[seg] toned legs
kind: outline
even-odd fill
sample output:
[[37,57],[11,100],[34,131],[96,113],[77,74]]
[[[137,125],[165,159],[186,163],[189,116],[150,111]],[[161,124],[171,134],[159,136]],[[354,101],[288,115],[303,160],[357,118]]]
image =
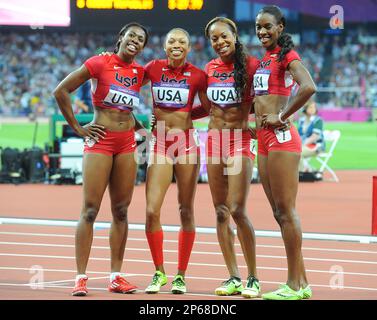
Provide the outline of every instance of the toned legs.
[[111,250],[111,272],[120,272],[123,260],[128,233],[128,221],[127,217],[128,207],[131,201],[137,172],[137,165],[134,157],[134,153],[127,153],[114,156],[113,166],[110,177],[109,187],[109,191],[111,202],[111,207],[113,220],[111,224],[109,241]]
[[286,251],[288,263],[288,278],[287,283],[292,289],[297,290],[301,287],[305,287],[308,283],[306,277],[304,263],[301,249],[302,243],[302,234],[300,221],[295,208],[295,204],[298,186],[298,168],[300,155],[296,153],[280,151],[274,151],[269,153],[268,157],[259,154],[258,163],[258,167],[261,180],[264,190],[272,208],[274,216],[280,227]]
[[97,153],[85,153],[83,160],[83,190],[84,196],[81,214],[76,230],[75,241],[75,251],[77,268],[78,274],[85,274],[93,239],[93,224],[98,214],[102,198],[108,182],[112,167],[113,157]]

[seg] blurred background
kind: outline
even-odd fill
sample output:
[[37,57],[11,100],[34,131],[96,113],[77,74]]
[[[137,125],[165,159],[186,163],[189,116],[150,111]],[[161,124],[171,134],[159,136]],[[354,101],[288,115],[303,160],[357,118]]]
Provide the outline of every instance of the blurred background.
[[[190,32],[192,39],[192,50],[189,56],[189,61],[201,68],[213,57],[213,52],[204,36],[204,27],[209,20],[218,15],[229,17],[237,23],[242,41],[250,54],[262,58],[263,52],[255,35],[254,22],[258,12],[265,4],[275,4],[281,7],[287,19],[286,31],[293,36],[296,47],[319,89],[315,98],[319,114],[323,120],[325,130],[340,130],[341,136],[328,164],[334,169],[377,169],[377,21],[377,0],[348,0],[334,2],[325,0],[315,2],[292,0],[279,1],[223,0],[57,0],[36,0],[32,2],[25,0],[0,0],[0,145],[2,149],[8,147],[21,149],[40,147],[44,153],[44,165],[48,165],[47,153],[59,153],[61,143],[72,135],[64,125],[52,93],[57,84],[70,72],[81,65],[87,58],[103,51],[113,51],[119,30],[129,22],[136,21],[146,26],[150,32],[150,41],[137,60],[143,65],[152,59],[164,58],[163,43],[164,36],[172,27],[182,27]],[[145,86],[142,91],[142,102],[136,112],[147,125],[151,112],[151,98],[149,88]],[[90,111],[79,107],[76,92],[71,95],[75,112],[83,123],[91,120]],[[196,124],[197,128],[206,128],[206,119]]]

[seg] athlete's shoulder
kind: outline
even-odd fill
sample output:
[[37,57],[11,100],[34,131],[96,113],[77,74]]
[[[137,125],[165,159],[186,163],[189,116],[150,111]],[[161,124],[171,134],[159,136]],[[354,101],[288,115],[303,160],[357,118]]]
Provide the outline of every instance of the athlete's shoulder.
[[157,69],[159,68],[161,69],[165,64],[166,66],[166,60],[162,59],[155,59],[150,61],[145,65],[145,69],[149,71],[153,68],[153,69]]
[[301,60],[301,58],[299,54],[296,50],[292,49],[286,54],[285,59],[287,59],[288,61],[297,60]]
[[218,62],[222,60],[215,58],[217,59],[213,59],[208,62],[205,66],[205,72],[208,73],[210,69],[216,68],[220,66],[221,64],[222,63]]

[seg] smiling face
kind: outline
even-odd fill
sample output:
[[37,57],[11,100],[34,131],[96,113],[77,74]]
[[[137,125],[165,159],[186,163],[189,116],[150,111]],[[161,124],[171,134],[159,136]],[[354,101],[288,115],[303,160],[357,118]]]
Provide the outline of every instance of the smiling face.
[[140,28],[136,26],[131,26],[133,27],[128,28],[124,35],[119,39],[121,40],[119,49],[119,53],[132,58],[134,57],[141,52],[144,47],[146,39],[146,35],[143,29]]
[[214,23],[210,26],[208,34],[211,42],[211,46],[221,59],[228,59],[233,56],[235,52],[235,48],[236,36],[231,30],[229,25],[223,22],[218,21]]
[[189,40],[186,33],[182,31],[177,29],[178,30],[173,30],[170,32],[168,34],[165,41],[164,48],[168,58],[172,60],[185,60],[189,51],[191,49]]
[[268,13],[262,13],[257,15],[256,20],[256,34],[262,45],[265,49],[271,50],[275,48],[277,44],[279,36],[280,36],[284,29],[283,23],[277,23],[277,22],[274,16]]

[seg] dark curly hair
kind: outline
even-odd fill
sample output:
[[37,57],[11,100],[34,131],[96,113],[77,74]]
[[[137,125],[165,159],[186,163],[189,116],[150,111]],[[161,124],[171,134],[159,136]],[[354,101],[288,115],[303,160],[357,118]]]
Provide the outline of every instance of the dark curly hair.
[[216,17],[207,23],[205,30],[205,36],[209,39],[209,30],[211,26],[215,23],[220,22],[227,24],[232,32],[236,38],[235,46],[234,63],[234,73],[235,87],[237,98],[244,96],[246,89],[247,84],[249,77],[247,70],[247,55],[243,45],[239,39],[237,27],[235,23],[231,20],[227,18],[223,17]]
[[143,30],[145,34],[145,38],[143,46],[144,47],[147,45],[149,36],[148,32],[146,28],[140,24],[136,22],[131,22],[124,26],[120,31],[118,35],[118,40],[115,46],[114,53],[118,53],[121,41],[121,39],[120,38],[124,36],[128,29],[132,27],[138,27],[142,29]]
[[[279,36],[278,40],[278,44],[281,48],[278,59],[279,62],[283,60],[285,56],[290,50],[294,48],[294,44],[292,40],[291,36],[283,31],[281,35]],[[281,10],[278,6],[274,5],[269,5],[264,7],[259,11],[258,15],[260,14],[267,13],[275,17],[277,23],[279,24],[281,23],[285,29],[286,24],[286,20]]]

